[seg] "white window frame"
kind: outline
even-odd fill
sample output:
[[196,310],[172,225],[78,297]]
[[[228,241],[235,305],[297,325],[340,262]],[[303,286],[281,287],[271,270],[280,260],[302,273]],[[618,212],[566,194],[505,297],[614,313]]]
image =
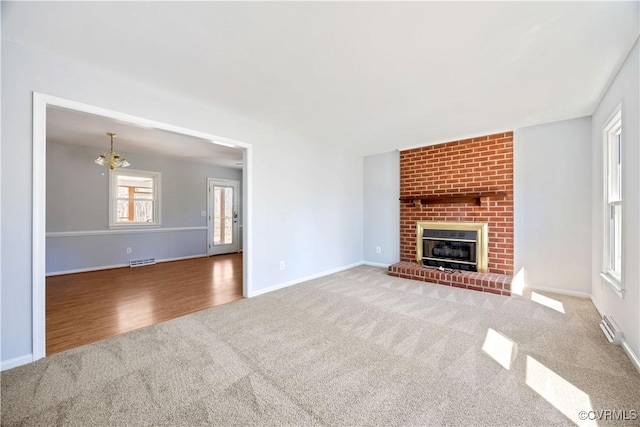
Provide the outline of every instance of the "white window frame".
[[[622,171],[624,167],[622,153],[622,115],[621,106],[618,106],[611,115],[603,128],[603,240],[603,252],[601,276],[604,280],[620,297],[624,296],[623,272],[624,264],[624,235],[622,231],[624,214],[623,209]],[[611,209],[618,206],[620,211],[619,226],[619,236],[612,236],[613,229]],[[613,258],[619,258],[620,269],[616,269],[617,261]],[[612,253],[614,245],[620,248],[616,253]],[[619,238],[618,244],[612,242]]]
[[[124,169],[109,170],[109,178],[110,182],[109,189],[109,228],[145,228],[158,227],[162,225],[160,213],[161,197],[161,173],[158,172]],[[154,222],[142,222],[120,223],[117,222],[118,176],[134,176],[153,179],[153,192],[154,210],[153,214]]]

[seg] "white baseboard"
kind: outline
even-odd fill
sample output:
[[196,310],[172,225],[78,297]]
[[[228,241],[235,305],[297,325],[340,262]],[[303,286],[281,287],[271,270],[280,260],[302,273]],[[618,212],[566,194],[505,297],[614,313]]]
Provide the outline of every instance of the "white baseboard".
[[[640,358],[635,353],[629,346],[624,337],[624,331],[623,336],[620,346],[621,345],[623,349],[639,373],[640,371]],[[604,314],[592,296],[591,300],[601,318]]]
[[156,260],[157,263],[169,262],[176,261],[191,259],[207,257],[209,256],[206,254],[200,254],[198,255],[186,256],[182,257],[168,258],[166,259]]
[[4,361],[1,362],[0,367],[0,371],[4,371],[10,369],[33,362],[33,354],[28,354],[23,356],[22,356]]
[[53,272],[46,273],[45,277],[55,276],[62,275],[70,274],[87,272],[104,270],[125,267],[129,267],[129,264],[118,264],[114,265],[102,266],[86,268],[69,270]]
[[592,295],[591,299],[590,297],[592,303],[596,309],[601,318],[604,315],[603,312],[598,305]]
[[[46,273],[46,277],[78,273],[96,271],[118,268],[128,267],[131,265],[127,264],[120,264],[94,267],[79,269],[70,270]],[[191,259],[196,258],[207,257],[207,254],[201,254],[197,255],[171,258],[156,260],[156,263],[168,262],[175,261]]]
[[554,293],[564,295],[578,297],[582,298],[591,299],[591,293],[575,291],[560,289],[556,288],[542,287],[537,287],[525,286],[525,288],[534,291],[538,291]]
[[379,267],[387,268],[392,264],[378,263],[366,261],[363,261],[362,264],[363,265],[364,265]]
[[626,340],[623,339],[621,344],[625,352],[639,373],[640,373],[640,358],[633,351],[629,346],[626,341]]
[[355,267],[365,264],[362,260],[359,262],[329,270],[287,282],[279,284],[263,289],[252,292],[248,295],[249,298],[257,296],[291,286],[307,281],[311,280],[349,269]]

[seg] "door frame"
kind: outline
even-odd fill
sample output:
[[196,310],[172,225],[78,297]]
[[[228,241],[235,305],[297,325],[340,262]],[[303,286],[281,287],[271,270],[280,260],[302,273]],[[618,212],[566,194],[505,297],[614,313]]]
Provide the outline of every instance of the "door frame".
[[[241,217],[240,212],[240,206],[238,193],[240,186],[240,181],[235,180],[211,178],[207,178],[207,252],[208,256],[215,255],[217,254],[212,253],[214,248],[210,243],[213,241],[214,229],[212,202],[213,201],[212,194],[212,185],[220,184],[223,185],[233,186],[235,191],[234,198],[235,210],[238,216],[238,221]],[[235,226],[232,226],[232,238],[237,247],[235,253],[240,252],[240,249],[238,233],[240,228],[239,224],[236,220]]]
[[92,114],[136,125],[164,130],[176,133],[208,140],[212,143],[235,147],[243,150],[243,175],[242,188],[244,221],[243,228],[243,296],[247,297],[253,294],[253,277],[252,273],[253,261],[252,221],[253,205],[252,181],[253,173],[253,149],[252,144],[237,140],[144,118],[34,91],[33,96],[33,119],[32,228],[32,362],[45,357],[46,347],[46,314],[45,309],[46,291],[45,287],[46,223],[46,113],[47,107],[59,107]]

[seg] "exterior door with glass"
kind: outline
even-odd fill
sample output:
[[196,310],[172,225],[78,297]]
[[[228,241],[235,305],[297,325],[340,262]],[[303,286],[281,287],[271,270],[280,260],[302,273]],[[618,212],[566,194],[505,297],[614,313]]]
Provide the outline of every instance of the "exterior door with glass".
[[238,194],[239,182],[231,180],[223,180],[208,178],[208,254],[211,255],[234,253],[239,251],[238,221],[239,217],[238,208]]

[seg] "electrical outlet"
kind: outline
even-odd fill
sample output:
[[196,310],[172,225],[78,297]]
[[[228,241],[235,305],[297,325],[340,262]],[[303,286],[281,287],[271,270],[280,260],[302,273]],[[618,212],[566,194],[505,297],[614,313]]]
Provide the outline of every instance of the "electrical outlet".
[[379,254],[381,253],[381,247],[377,246],[379,247],[376,247],[376,253]]
[[283,260],[284,261],[280,261],[280,270],[285,270],[285,261]]
[[126,252],[127,254],[131,254],[132,253],[132,249],[133,248],[130,247],[126,248]]

